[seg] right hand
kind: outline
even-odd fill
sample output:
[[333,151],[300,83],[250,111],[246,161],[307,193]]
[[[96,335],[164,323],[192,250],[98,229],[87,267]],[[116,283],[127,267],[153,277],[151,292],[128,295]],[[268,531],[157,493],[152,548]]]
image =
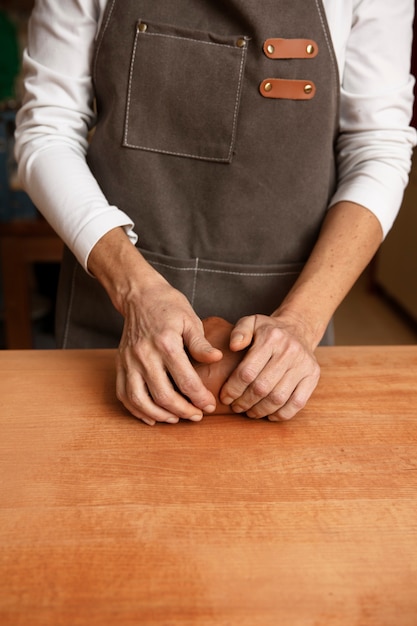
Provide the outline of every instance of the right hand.
[[170,285],[156,270],[151,267],[137,249],[129,241],[123,229],[115,228],[102,237],[93,248],[89,257],[88,268],[106,290],[115,307],[124,316],[124,327],[117,357],[117,373],[116,388],[117,396],[133,415],[150,425],[160,422],[177,423],[180,418],[197,421],[202,419],[203,414],[215,411],[216,399],[204,385],[189,359],[204,363],[214,363],[222,358],[222,352],[214,347],[205,339],[203,325],[185,296]]
[[195,361],[202,363],[212,363],[222,358],[222,352],[211,345],[205,338],[202,323],[193,310],[185,296],[170,286],[165,280],[160,277],[125,301],[123,308],[125,322],[117,359],[117,397],[133,415],[150,425],[160,422],[176,423],[181,418],[196,421],[202,420],[203,413],[212,413],[215,409],[216,401],[212,393],[205,387],[190,361],[185,349]]

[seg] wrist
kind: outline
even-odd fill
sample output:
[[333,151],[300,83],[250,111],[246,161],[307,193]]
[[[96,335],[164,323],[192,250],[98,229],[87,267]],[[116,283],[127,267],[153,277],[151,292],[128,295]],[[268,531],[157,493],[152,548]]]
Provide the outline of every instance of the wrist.
[[163,277],[149,265],[128,237],[123,228],[115,228],[102,237],[93,248],[88,259],[88,269],[102,285],[109,296],[115,308],[124,316],[127,307],[131,301],[142,297],[146,290],[153,288],[158,280],[164,282]]
[[290,305],[283,304],[273,313],[271,317],[278,319],[286,328],[290,328],[295,336],[298,337],[302,344],[307,347],[310,351],[314,351],[320,342],[326,331],[330,319],[327,320],[321,317],[317,319],[312,314],[311,310],[304,312]]

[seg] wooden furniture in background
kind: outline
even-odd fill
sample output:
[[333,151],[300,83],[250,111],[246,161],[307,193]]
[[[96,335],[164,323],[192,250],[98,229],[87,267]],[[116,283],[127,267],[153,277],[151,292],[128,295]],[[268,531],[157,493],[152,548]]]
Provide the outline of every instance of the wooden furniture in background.
[[0,623],[5,626],[261,626],[417,626],[417,346],[318,348],[317,355],[322,368],[322,378],[308,406],[293,421],[277,424],[234,416],[206,417],[202,422],[148,427],[128,415],[114,397],[114,351],[0,351]]
[[5,339],[6,347],[10,349],[27,349],[32,347],[31,292],[32,285],[31,276],[31,265],[36,262],[58,262],[62,259],[63,243],[44,219],[40,218],[35,220],[12,221],[0,223],[0,263],[2,274],[2,282],[4,305]]

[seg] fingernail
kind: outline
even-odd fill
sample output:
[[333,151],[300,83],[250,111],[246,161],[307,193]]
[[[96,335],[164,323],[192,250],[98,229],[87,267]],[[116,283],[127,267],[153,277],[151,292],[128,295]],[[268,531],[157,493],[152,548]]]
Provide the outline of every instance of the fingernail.
[[166,422],[170,424],[175,424],[179,422],[179,418],[173,417],[171,417],[167,419]]
[[273,416],[269,416],[268,419],[269,421],[274,422],[280,422],[281,420],[280,418]]
[[232,339],[235,343],[235,341],[239,342],[243,341],[244,337],[244,335],[240,333],[238,333],[233,335],[233,339]]
[[141,421],[142,421],[146,424],[150,426],[154,426],[156,421],[150,418],[143,418],[142,416]]
[[211,404],[210,404],[203,408],[203,412],[208,413],[212,413],[215,409],[216,408],[215,405]]
[[222,403],[228,405],[232,404],[233,400],[231,397],[224,397],[226,398],[222,398]]
[[235,406],[232,407],[234,412],[236,413],[240,413],[244,412],[244,409],[242,407],[238,406],[233,405]]
[[188,418],[188,419],[195,422],[200,421],[201,421],[203,416],[201,415],[194,415]]

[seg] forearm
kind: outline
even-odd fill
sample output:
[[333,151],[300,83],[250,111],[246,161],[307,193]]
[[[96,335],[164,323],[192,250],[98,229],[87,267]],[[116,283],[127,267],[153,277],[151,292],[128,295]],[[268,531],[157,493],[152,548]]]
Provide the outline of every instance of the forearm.
[[198,362],[211,363],[219,360],[223,355],[205,339],[202,325],[185,296],[171,286],[144,258],[130,241],[122,228],[116,228],[104,235],[94,247],[89,257],[88,268],[104,287],[116,308],[124,316],[124,326],[117,358],[117,395],[130,412],[150,425],[157,421],[176,422],[180,418],[200,420],[204,412],[209,413],[215,409],[215,397],[204,385],[192,365],[188,355]]
[[382,240],[382,230],[379,222],[373,214],[362,206],[348,202],[340,202],[331,208],[325,220],[318,240],[300,276],[292,289],[281,305],[273,314],[289,321],[298,327],[307,345],[313,350],[318,345],[331,319],[337,308],[374,255]]
[[123,228],[114,228],[104,235],[93,248],[88,259],[88,269],[104,287],[116,309],[123,315],[127,306],[132,299],[140,299],[142,291],[150,290],[156,284],[166,282],[160,274],[152,268],[132,243]]

